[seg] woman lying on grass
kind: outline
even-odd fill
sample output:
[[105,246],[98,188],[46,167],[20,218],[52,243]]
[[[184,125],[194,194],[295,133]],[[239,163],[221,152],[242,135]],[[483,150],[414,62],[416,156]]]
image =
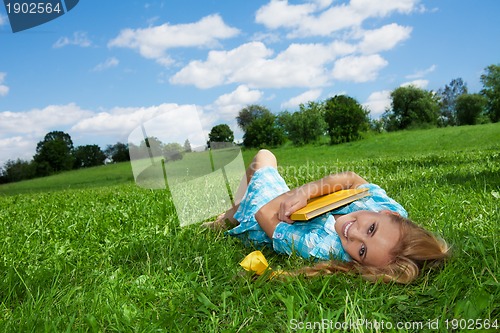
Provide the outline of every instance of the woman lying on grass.
[[[301,269],[298,273],[313,276],[319,274],[332,274],[336,272],[356,272],[370,280],[396,281],[402,283],[408,283],[414,280],[424,266],[429,267],[441,263],[448,255],[448,248],[446,243],[406,218],[408,214],[401,205],[387,196],[386,192],[377,185],[371,184],[353,172],[335,174],[290,190],[277,170],[277,162],[275,157],[269,150],[260,150],[247,170],[248,187],[244,196],[236,206],[223,214],[214,222],[204,225],[216,229],[224,229],[234,226],[227,234],[240,238],[244,243],[271,246],[276,252],[288,254],[295,253],[305,258],[314,258],[325,261],[314,266]],[[306,205],[308,199],[341,190],[353,188],[368,188],[371,195],[347,205],[304,222],[295,222],[290,219],[291,214]]]

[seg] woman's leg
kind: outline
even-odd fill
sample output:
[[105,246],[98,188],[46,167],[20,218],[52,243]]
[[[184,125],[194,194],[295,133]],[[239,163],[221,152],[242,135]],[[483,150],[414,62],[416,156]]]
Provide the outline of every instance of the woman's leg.
[[261,149],[254,157],[246,171],[246,173],[241,182],[235,196],[235,205],[224,213],[217,217],[216,221],[204,223],[202,226],[215,229],[226,229],[238,225],[238,221],[234,220],[234,215],[238,209],[239,205],[246,191],[246,188],[254,173],[259,169],[266,167],[272,167],[277,168],[277,160],[273,153],[265,149]]

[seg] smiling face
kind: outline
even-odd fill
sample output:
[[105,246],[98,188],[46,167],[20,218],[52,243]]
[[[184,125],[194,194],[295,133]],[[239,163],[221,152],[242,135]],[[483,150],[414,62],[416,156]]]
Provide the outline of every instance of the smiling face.
[[367,211],[359,211],[344,215],[336,216],[336,221],[335,228],[341,240],[343,248],[353,259],[364,265],[379,267],[385,266],[392,260],[391,251],[396,245],[400,239],[401,233],[400,229],[391,217],[392,212],[388,211],[377,212]]

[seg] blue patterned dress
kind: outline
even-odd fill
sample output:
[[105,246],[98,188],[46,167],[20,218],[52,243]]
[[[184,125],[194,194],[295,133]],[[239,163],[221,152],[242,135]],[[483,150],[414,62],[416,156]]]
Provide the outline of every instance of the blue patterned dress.
[[335,219],[333,215],[342,215],[357,211],[364,210],[374,211],[389,210],[399,213],[402,217],[407,217],[407,212],[401,205],[389,197],[383,189],[374,184],[363,184],[357,188],[369,188],[370,195],[333,211],[321,215],[305,222],[295,222],[291,224],[280,222],[277,226],[271,240],[262,229],[255,218],[257,211],[268,202],[280,195],[290,190],[281,176],[274,167],[266,167],[256,171],[251,179],[246,192],[234,217],[240,224],[227,232],[230,236],[239,237],[246,245],[267,246],[272,247],[276,252],[290,255],[294,253],[304,258],[314,258],[322,260],[335,259],[346,261],[351,261],[350,257],[343,249],[339,236],[335,230]]

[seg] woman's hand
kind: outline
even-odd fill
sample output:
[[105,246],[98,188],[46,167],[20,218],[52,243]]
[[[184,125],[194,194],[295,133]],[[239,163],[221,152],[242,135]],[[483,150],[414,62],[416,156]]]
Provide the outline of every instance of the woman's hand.
[[301,208],[306,207],[308,197],[307,194],[299,189],[297,189],[289,192],[284,195],[286,197],[281,201],[278,213],[278,220],[286,222],[292,224],[294,221],[290,219],[291,214]]

